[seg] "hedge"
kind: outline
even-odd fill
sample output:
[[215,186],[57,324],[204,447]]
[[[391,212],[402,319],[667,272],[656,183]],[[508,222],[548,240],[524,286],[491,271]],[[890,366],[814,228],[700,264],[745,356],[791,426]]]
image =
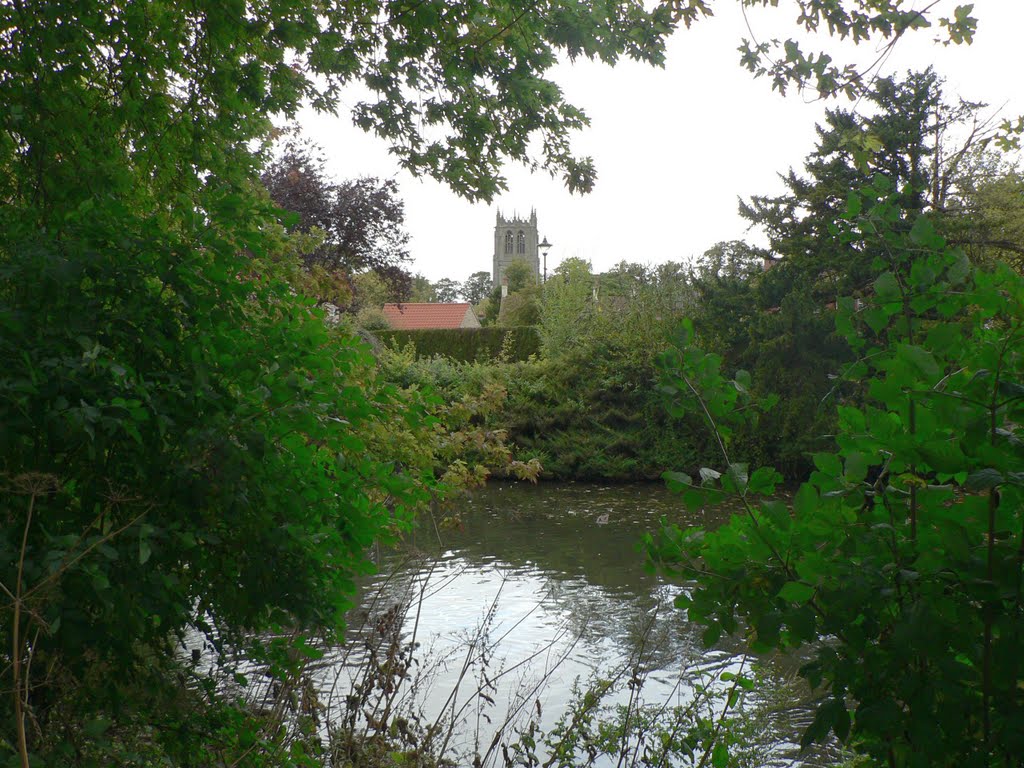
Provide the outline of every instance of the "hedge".
[[504,347],[508,361],[526,360],[530,355],[540,354],[540,339],[536,328],[532,326],[504,327],[489,326],[480,328],[454,329],[383,330],[373,332],[383,344],[395,349],[403,348],[411,342],[414,346],[418,357],[444,356],[458,361],[469,362],[499,358]]

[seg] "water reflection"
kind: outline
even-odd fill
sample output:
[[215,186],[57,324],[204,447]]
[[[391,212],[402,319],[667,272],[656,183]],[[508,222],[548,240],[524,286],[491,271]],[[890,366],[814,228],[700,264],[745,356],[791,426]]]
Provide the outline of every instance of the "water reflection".
[[[380,553],[380,574],[365,585],[362,612],[354,617],[348,645],[328,656],[325,671],[342,678],[364,651],[360,639],[383,610],[395,605],[408,606],[402,629],[404,641],[421,643],[405,694],[427,721],[461,711],[468,692],[484,686],[495,703],[484,719],[466,716],[460,736],[472,754],[474,739],[485,744],[506,711],[524,711],[538,704],[545,726],[550,727],[572,699],[574,682],[626,667],[646,678],[645,699],[683,705],[693,698],[693,675],[741,666],[743,649],[736,641],[726,641],[710,651],[701,647],[701,631],[670,605],[680,586],[668,584],[645,569],[638,543],[643,532],[656,528],[663,517],[681,526],[695,524],[714,527],[729,513],[721,510],[695,517],[687,514],[678,499],[657,485],[603,487],[577,484],[531,486],[491,485],[468,498],[458,530],[440,530],[428,519],[398,549]],[[782,715],[773,716],[774,741],[783,746],[770,752],[772,764],[792,764],[792,750],[786,751],[807,712],[784,705]],[[792,675],[793,661],[775,660],[766,667],[775,684]],[[329,680],[332,690],[345,690],[351,681]]]

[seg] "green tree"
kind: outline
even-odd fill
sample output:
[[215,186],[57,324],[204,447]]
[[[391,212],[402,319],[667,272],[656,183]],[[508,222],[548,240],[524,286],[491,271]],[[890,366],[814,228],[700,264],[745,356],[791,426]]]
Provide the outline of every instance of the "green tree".
[[1001,261],[1007,263],[1019,273],[1024,273],[1024,175],[1015,166],[1009,166],[988,156],[981,159],[961,183],[958,197],[947,205],[943,231],[951,242],[961,245],[974,263],[991,264]]
[[579,257],[568,257],[560,262],[559,266],[553,270],[552,279],[556,277],[562,278],[562,282],[571,282],[575,280],[577,276],[587,279],[593,278],[592,266],[590,262]]
[[[0,116],[0,422],[0,581],[3,585],[0,743],[24,765],[159,763],[198,765],[304,761],[319,736],[297,716],[288,727],[260,718],[214,676],[240,660],[283,682],[311,655],[311,632],[336,636],[371,541],[387,536],[429,497],[431,460],[414,433],[431,428],[422,406],[375,382],[369,350],[344,332],[334,333],[283,277],[294,273],[274,209],[257,186],[273,115],[293,116],[303,100],[331,109],[341,86],[358,78],[371,84],[381,101],[356,106],[356,120],[395,141],[408,168],[445,178],[464,195],[488,197],[501,185],[495,170],[504,157],[525,158],[527,141],[536,129],[546,134],[543,163],[579,188],[590,184],[589,164],[571,157],[565,136],[584,120],[539,73],[555,62],[551,47],[571,45],[548,19],[501,3],[486,7],[430,2],[414,7],[317,3],[110,3],[57,1],[37,6],[15,3],[0,7],[3,112]],[[561,4],[555,16],[574,27],[587,18],[598,24],[580,43],[588,53],[658,59],[666,26],[638,6],[627,20],[583,6]],[[437,94],[422,122],[450,127],[447,138],[426,146],[417,133],[421,120],[403,121],[392,108],[427,104],[404,96],[405,76]],[[185,638],[204,638],[214,665],[188,666]],[[519,20],[522,32],[493,47],[494,31]],[[481,142],[491,120],[503,127]]]
[[606,295],[598,290],[589,262],[568,258],[542,287],[540,310],[541,360],[533,367],[519,369],[509,383],[510,394],[506,425],[515,444],[541,455],[546,471],[565,479],[594,478],[625,480],[656,477],[667,464],[692,461],[702,448],[686,425],[666,416],[655,383],[655,356],[668,342],[668,332],[678,321],[680,291],[677,276],[670,269],[663,284],[657,280],[653,271],[630,266],[624,271],[644,278],[621,283],[622,291]]
[[457,301],[459,297],[460,285],[457,281],[449,278],[443,278],[432,284],[436,302],[449,303]]
[[357,310],[370,309],[380,310],[385,303],[398,302],[408,298],[408,293],[397,293],[392,285],[388,284],[374,270],[354,274],[349,281],[354,295],[352,301]]
[[701,344],[723,356],[730,366],[747,367],[751,361],[745,358],[752,341],[752,327],[762,310],[757,292],[757,281],[763,275],[766,253],[741,241],[719,242],[704,253],[690,271],[689,280],[695,295],[695,302],[690,316]]
[[500,310],[497,317],[497,324],[503,326],[530,326],[537,325],[540,320],[539,292],[536,286],[529,286],[519,291],[510,294],[501,300]]
[[510,294],[515,293],[536,285],[538,280],[538,276],[531,264],[524,259],[516,259],[507,266],[504,272],[504,277],[507,281],[508,291]]
[[[810,454],[829,447],[834,428],[834,412],[827,400],[835,395],[835,374],[852,359],[852,351],[835,331],[833,314],[838,296],[851,295],[864,300],[871,292],[876,260],[885,256],[887,245],[881,241],[864,242],[852,249],[834,223],[844,214],[848,190],[859,188],[880,172],[895,181],[900,214],[893,228],[908,228],[919,214],[928,210],[945,229],[955,214],[944,212],[941,202],[958,193],[963,170],[962,159],[971,142],[956,148],[934,139],[972,121],[978,106],[966,102],[948,103],[943,97],[941,80],[931,70],[898,79],[878,79],[864,100],[874,108],[866,117],[841,109],[829,110],[818,132],[818,144],[805,161],[802,174],[792,170],[784,177],[786,192],[772,197],[756,196],[741,205],[741,214],[768,233],[770,248],[764,252],[746,249],[746,276],[739,280],[729,275],[728,261],[742,252],[718,254],[694,274],[694,285],[702,300],[693,317],[701,345],[723,355],[728,363],[752,372],[758,394],[776,393],[783,397],[777,407],[754,427],[737,433],[753,462],[771,463],[793,480],[802,477],[810,467]],[[724,256],[725,264],[714,266]]]
[[470,275],[461,287],[461,295],[468,302],[474,305],[478,305],[487,298],[492,289],[491,273],[484,271],[479,271]]
[[699,480],[678,472],[665,475],[690,506],[732,497],[740,506],[730,523],[714,532],[667,530],[648,543],[655,558],[699,584],[676,600],[692,620],[706,624],[705,641],[743,630],[757,652],[810,645],[810,659],[799,672],[822,694],[814,719],[803,738],[805,744],[834,735],[888,766],[976,766],[1014,763],[1022,735],[1022,605],[1020,547],[1024,529],[1024,490],[1019,471],[1024,461],[1020,425],[1024,412],[1024,281],[1003,264],[988,272],[972,267],[964,252],[949,247],[925,214],[918,214],[909,229],[901,225],[905,193],[881,177],[849,199],[847,220],[835,224],[851,251],[867,246],[879,253],[871,296],[859,311],[852,297],[842,297],[836,322],[857,358],[843,373],[849,395],[838,406],[837,450],[816,452],[813,472],[788,503],[775,496],[780,477],[770,466],[749,464],[735,449],[730,436],[758,409],[749,374],[722,375],[722,358],[693,347],[688,333],[663,361],[664,381],[675,414],[693,410],[704,417],[720,448],[717,468],[702,467]]
[[586,322],[592,308],[593,282],[594,278],[589,261],[574,257],[562,261],[543,287],[540,332],[545,355],[551,357],[557,356],[577,342],[579,330]]
[[496,324],[500,310],[502,301],[501,286],[495,286],[485,300],[481,309],[481,323],[486,326]]
[[411,288],[408,300],[412,302],[424,302],[428,303],[437,301],[437,297],[434,286],[426,277],[418,273],[412,276]]
[[903,192],[899,204],[909,215],[926,210],[933,179],[932,167],[935,154],[933,120],[936,109],[943,104],[940,79],[931,71],[910,74],[903,80],[884,79],[876,82],[866,98],[876,112],[867,118],[842,108],[827,111],[824,124],[819,126],[817,146],[804,162],[804,175],[791,169],[784,178],[786,193],[772,197],[756,196],[740,205],[740,213],[753,225],[764,229],[770,241],[770,258],[776,262],[766,276],[763,287],[765,306],[779,306],[783,296],[795,285],[808,286],[814,300],[823,303],[834,302],[837,295],[854,293],[871,280],[874,252],[850,253],[840,247],[833,229],[835,220],[842,215],[849,191],[864,185],[876,173],[886,173]]

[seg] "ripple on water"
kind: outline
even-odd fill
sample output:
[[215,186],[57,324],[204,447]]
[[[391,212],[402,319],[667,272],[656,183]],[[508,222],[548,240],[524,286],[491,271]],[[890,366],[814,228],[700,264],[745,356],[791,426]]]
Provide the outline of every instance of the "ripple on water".
[[[412,557],[400,549],[384,554],[380,573],[364,586],[363,614],[371,616],[392,605],[405,605],[404,640],[421,642],[422,661],[415,673],[427,678],[417,690],[425,713],[436,716],[463,675],[464,662],[486,644],[494,648],[486,654],[488,679],[499,681],[497,701],[509,703],[539,679],[546,679],[542,692],[532,694],[541,700],[545,726],[551,726],[572,698],[574,682],[609,675],[641,658],[647,701],[684,704],[693,699],[693,679],[741,669],[743,645],[728,639],[712,650],[702,648],[700,628],[692,626],[671,603],[680,588],[646,572],[638,543],[643,532],[654,529],[663,517],[680,525],[717,525],[726,513],[716,512],[707,519],[696,518],[660,486],[594,486],[582,484],[527,486],[493,486],[473,495],[462,512],[462,529],[443,533],[440,547],[434,530],[417,538],[418,556]],[[768,726],[778,747],[774,753],[783,765],[809,710],[774,703]],[[348,648],[327,655],[324,680],[331,680],[364,658],[357,641],[369,631],[355,616]],[[770,685],[792,677],[795,662],[779,658],[767,664]],[[480,675],[480,664],[469,675]],[[607,524],[596,524],[603,515]]]

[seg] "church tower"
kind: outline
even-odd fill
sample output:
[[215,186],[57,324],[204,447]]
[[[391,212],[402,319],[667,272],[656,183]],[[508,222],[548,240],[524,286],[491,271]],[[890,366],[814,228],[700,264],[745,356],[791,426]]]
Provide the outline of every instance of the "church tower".
[[539,243],[536,210],[532,209],[529,219],[519,219],[516,214],[507,220],[498,210],[496,217],[492,278],[494,287],[500,285],[506,269],[515,260],[524,260],[531,266],[539,281],[540,273]]

